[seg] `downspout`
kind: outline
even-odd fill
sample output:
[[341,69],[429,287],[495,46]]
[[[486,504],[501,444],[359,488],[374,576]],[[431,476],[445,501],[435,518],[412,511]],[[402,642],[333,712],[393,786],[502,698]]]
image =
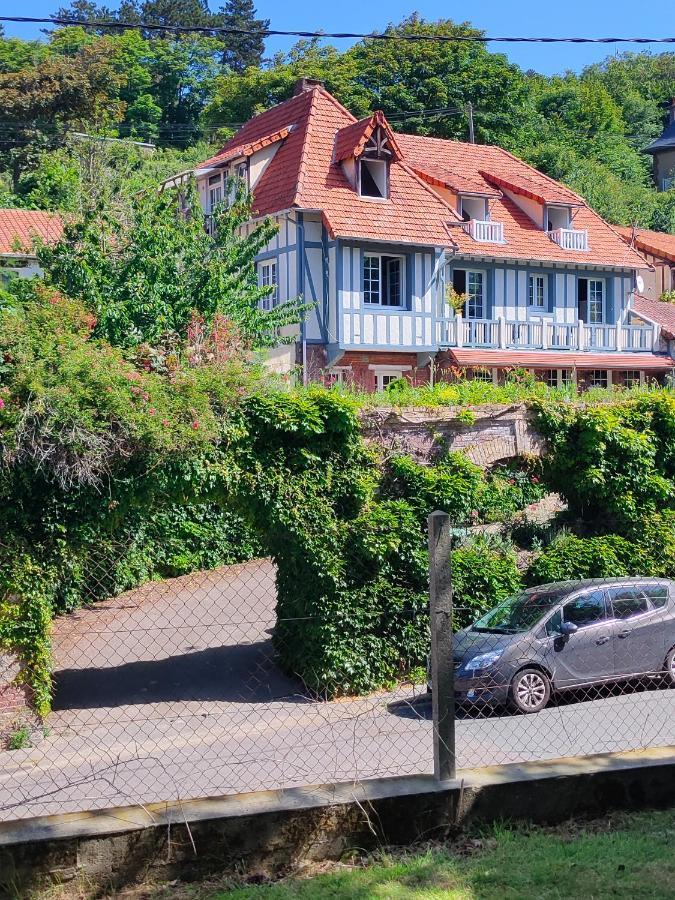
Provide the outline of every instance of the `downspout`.
[[[298,255],[297,260],[296,273],[298,292],[304,299],[304,280],[305,276],[304,267],[305,245],[305,233],[303,217],[303,213],[298,211],[296,214],[297,218],[291,218],[289,214],[284,214],[284,219],[295,226],[298,231],[296,238],[297,253]],[[307,349],[306,326],[306,320],[304,317],[301,322],[302,373],[302,380],[303,386],[307,386]]]

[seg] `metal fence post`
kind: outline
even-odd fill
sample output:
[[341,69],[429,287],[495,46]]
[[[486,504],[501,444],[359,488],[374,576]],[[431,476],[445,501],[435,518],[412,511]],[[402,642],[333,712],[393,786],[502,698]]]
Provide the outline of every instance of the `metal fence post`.
[[436,511],[428,516],[431,652],[434,773],[436,780],[443,782],[453,780],[456,775],[454,677],[452,623],[452,584],[450,558],[451,542],[450,520],[447,513]]

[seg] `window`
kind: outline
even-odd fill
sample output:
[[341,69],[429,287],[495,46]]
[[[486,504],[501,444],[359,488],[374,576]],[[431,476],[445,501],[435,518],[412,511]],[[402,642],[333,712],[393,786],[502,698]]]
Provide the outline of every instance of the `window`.
[[278,292],[277,263],[274,261],[259,264],[259,282],[261,287],[273,287],[269,294],[262,299],[262,308],[268,310],[278,304]]
[[466,305],[466,313],[467,317],[472,318],[482,319],[484,312],[484,277],[482,272],[470,272],[467,273],[467,287],[468,299]]
[[578,318],[590,324],[601,324],[604,319],[604,280],[596,279],[578,278]]
[[621,373],[622,380],[625,387],[629,388],[640,385],[640,370],[627,370]]
[[388,175],[387,162],[384,160],[361,159],[359,165],[359,192],[361,196],[382,199],[386,199],[388,195]]
[[594,593],[578,596],[563,606],[563,618],[565,622],[571,622],[575,624],[580,628],[597,623],[606,619],[605,601],[602,592],[594,592]]
[[588,282],[588,301],[589,323],[594,324],[602,323],[604,318],[604,281],[591,279]]
[[571,222],[570,207],[548,207],[546,212],[547,218],[547,230],[552,231],[561,228],[566,229],[570,227]]
[[590,370],[588,377],[588,383],[589,387],[604,388],[608,388],[608,377],[607,370]]
[[460,198],[460,212],[464,221],[477,220],[486,222],[489,218],[487,199],[480,197],[476,197],[464,196]]
[[541,376],[541,380],[550,388],[558,388],[558,369],[548,369],[542,371]]
[[493,379],[492,370],[484,367],[474,368],[469,370],[470,379],[486,383],[492,383]]
[[643,588],[653,608],[662,608],[666,606],[669,598],[669,591],[667,585],[654,585]]
[[555,634],[560,634],[560,627],[562,623],[562,610],[557,610],[550,618],[546,624],[545,630],[547,635],[551,636]]
[[573,371],[569,369],[562,369],[561,372],[561,387],[566,388],[572,387],[574,383]]
[[530,275],[528,282],[528,301],[530,306],[535,308],[544,309],[546,304],[546,276],[542,275]]
[[649,604],[644,591],[637,587],[630,588],[622,587],[610,589],[608,592],[614,618],[622,620],[631,618],[649,611]]
[[222,190],[222,174],[209,177],[209,210],[212,211],[222,200],[223,195]]
[[364,303],[400,307],[402,303],[402,293],[403,257],[374,254],[364,254],[362,266],[363,278],[363,293]]
[[402,369],[397,371],[381,372],[376,372],[376,387],[378,391],[383,391],[392,383],[403,377],[403,373]]

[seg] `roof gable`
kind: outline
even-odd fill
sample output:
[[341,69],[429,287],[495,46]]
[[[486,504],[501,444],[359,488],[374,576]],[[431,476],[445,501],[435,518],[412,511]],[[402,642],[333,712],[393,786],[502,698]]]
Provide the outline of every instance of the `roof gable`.
[[334,157],[338,162],[351,157],[355,158],[361,155],[366,151],[368,143],[379,127],[385,136],[385,152],[389,154],[391,159],[400,159],[402,155],[397,145],[394,134],[381,110],[371,116],[344,127],[336,133]]

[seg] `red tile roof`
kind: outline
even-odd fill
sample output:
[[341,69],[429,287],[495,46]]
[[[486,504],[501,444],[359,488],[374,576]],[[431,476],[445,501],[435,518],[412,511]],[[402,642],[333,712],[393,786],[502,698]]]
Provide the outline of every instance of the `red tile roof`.
[[28,253],[32,251],[33,241],[36,237],[46,242],[56,241],[61,235],[63,226],[61,218],[57,214],[41,211],[19,209],[4,208],[0,210],[0,254]]
[[634,245],[637,249],[675,263],[675,235],[639,228],[616,227],[617,230],[627,243]]
[[489,367],[531,367],[541,369],[549,368],[606,369],[620,370],[641,369],[663,370],[675,368],[675,359],[668,356],[649,353],[604,353],[590,352],[586,353],[516,350],[512,351],[476,349],[452,349],[448,351],[458,367],[482,366]]
[[[345,147],[358,148],[369,126],[378,116],[359,122],[325,89],[315,86],[251,119],[210,162],[240,153],[260,140],[286,130],[286,137],[254,188],[254,209],[259,215],[274,214],[294,207],[320,211],[332,237],[450,247],[463,255],[637,268],[649,267],[643,258],[623,241],[616,232],[585,204],[574,210],[574,227],[589,230],[589,252],[564,250],[513,201],[500,193],[485,175],[510,183],[513,193],[516,185],[552,202],[583,203],[575,194],[498,147],[463,143],[396,133],[395,140],[402,157],[390,166],[390,197],[386,200],[360,197],[348,180],[341,164],[334,159],[336,151],[345,152]],[[449,228],[447,223],[461,221],[455,209],[431,186],[441,182],[455,192],[470,187],[470,192],[490,195],[491,220],[503,223],[506,244],[477,243],[460,227]]]
[[584,201],[572,192],[562,186],[541,177],[537,178],[529,177],[519,172],[512,172],[502,175],[497,175],[486,171],[480,173],[487,181],[514,193],[531,199],[541,204],[555,204],[576,207],[585,206]]
[[372,134],[379,125],[386,131],[393,157],[400,160],[401,156],[394,134],[382,112],[379,111],[370,116],[343,128],[338,131],[335,140],[334,160],[338,162],[351,157],[358,157],[363,151]]
[[660,325],[665,336],[669,339],[675,339],[675,304],[650,299],[640,295],[635,295],[632,308],[635,312],[643,315]]
[[247,157],[269,145],[277,142],[287,137],[290,129],[288,127],[284,127],[275,132],[248,143],[238,144],[234,147],[230,149],[223,148],[218,154],[203,162],[199,168],[204,168],[222,165],[231,160],[243,156]]

